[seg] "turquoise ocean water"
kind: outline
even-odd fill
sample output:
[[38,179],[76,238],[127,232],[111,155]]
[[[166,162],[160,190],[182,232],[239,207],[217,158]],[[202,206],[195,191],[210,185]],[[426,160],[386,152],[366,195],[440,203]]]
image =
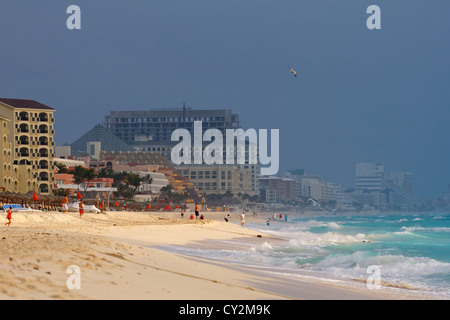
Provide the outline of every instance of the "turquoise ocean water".
[[367,267],[372,266],[379,266],[381,280],[393,284],[407,285],[444,298],[450,298],[450,215],[432,214],[391,214],[387,215],[361,215],[314,217],[293,217],[286,223],[281,222],[271,223],[264,231],[292,239],[286,245],[271,248],[264,254],[273,258],[273,263],[281,263],[292,268],[303,268],[347,279],[356,278],[365,279],[370,276]]
[[366,279],[371,275],[367,268],[374,265],[378,268],[381,281],[400,287],[406,286],[441,298],[450,299],[450,214],[369,214],[365,215],[313,216],[289,215],[287,222],[271,222],[269,227],[265,224],[252,224],[245,226],[289,240],[283,244],[275,246],[269,242],[241,250],[208,250],[198,249],[194,254],[238,263],[264,267],[268,270],[272,267],[287,273],[291,271],[300,270],[326,276],[343,279]]

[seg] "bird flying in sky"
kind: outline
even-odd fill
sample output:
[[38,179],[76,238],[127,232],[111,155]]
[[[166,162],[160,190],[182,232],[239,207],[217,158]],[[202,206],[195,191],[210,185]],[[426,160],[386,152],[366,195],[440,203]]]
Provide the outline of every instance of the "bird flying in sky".
[[293,77],[297,77],[297,74],[295,70],[294,70],[290,67],[289,66],[290,72],[291,73],[295,76]]

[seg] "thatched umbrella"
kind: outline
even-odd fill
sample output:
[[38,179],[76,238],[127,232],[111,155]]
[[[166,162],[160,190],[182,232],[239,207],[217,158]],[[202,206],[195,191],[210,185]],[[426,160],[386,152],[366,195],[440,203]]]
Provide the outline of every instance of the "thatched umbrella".
[[15,194],[9,191],[5,191],[0,194],[2,204],[8,204],[13,202],[13,199],[15,199]]

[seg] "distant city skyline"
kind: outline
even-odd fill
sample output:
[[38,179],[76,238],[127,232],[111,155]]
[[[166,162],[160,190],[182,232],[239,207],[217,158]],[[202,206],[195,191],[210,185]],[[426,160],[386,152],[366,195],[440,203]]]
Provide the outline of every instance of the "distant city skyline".
[[[203,0],[181,1],[94,1],[81,0],[74,3],[81,8],[81,29],[69,30],[66,25],[68,2],[41,1],[21,3],[5,0],[2,4],[2,18],[0,22],[0,38],[5,45],[1,53],[0,97],[35,100],[54,108],[56,145],[73,142],[98,124],[112,110],[141,110],[188,105],[196,109],[230,109],[239,116],[243,128],[280,129],[280,175],[292,169],[303,168],[309,173],[340,184],[345,188],[354,186],[355,164],[359,162],[381,162],[388,171],[408,171],[414,176],[414,192],[423,197],[440,197],[450,183],[450,105],[449,77],[450,71],[450,44],[447,39],[450,29],[448,21],[449,2],[421,2],[376,0],[376,3],[352,0],[344,2],[325,0],[315,2],[287,1],[283,2],[234,0],[220,3]],[[367,9],[373,3],[381,8],[381,30],[369,30],[366,25]],[[297,78],[290,73],[289,66],[297,72]]]

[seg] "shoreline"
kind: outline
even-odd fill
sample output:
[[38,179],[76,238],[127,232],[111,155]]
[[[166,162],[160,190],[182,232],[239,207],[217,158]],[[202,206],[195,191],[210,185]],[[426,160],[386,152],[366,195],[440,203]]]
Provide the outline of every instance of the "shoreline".
[[[431,299],[425,296],[417,296],[414,292],[396,289],[369,290],[359,281],[346,282],[335,279],[320,279],[299,271],[294,278],[286,278],[281,270],[267,272],[263,267],[250,267],[212,259],[207,259],[169,250],[169,246],[184,247],[194,249],[200,247],[220,248],[225,241],[228,247],[232,242],[237,248],[269,242],[275,245],[288,240],[274,237],[249,228],[238,225],[238,215],[233,213],[231,222],[223,222],[223,213],[206,213],[205,223],[180,218],[179,213],[152,212],[148,213],[130,212],[109,212],[105,214],[86,213],[81,220],[77,213],[45,212],[41,213],[14,213],[12,226],[2,228],[2,244],[5,254],[0,257],[0,265],[6,271],[0,274],[0,299],[126,299],[167,300],[284,299]],[[67,286],[69,275],[66,269],[74,265],[80,268],[81,289],[70,290]],[[247,222],[265,222],[261,217],[247,217]]]

